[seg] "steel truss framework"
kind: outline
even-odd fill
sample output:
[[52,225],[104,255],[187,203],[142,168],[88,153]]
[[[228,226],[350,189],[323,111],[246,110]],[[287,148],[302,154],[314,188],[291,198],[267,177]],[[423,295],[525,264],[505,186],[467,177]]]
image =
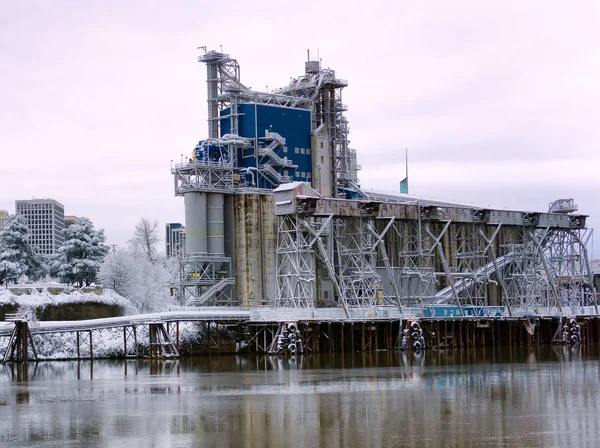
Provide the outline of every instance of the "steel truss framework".
[[278,93],[311,100],[311,109],[313,121],[313,129],[317,129],[321,126],[325,126],[328,134],[331,154],[333,155],[333,178],[338,188],[348,188],[356,187],[359,183],[357,174],[361,167],[357,164],[356,153],[354,149],[349,148],[349,128],[347,119],[343,114],[348,109],[342,100],[342,89],[348,85],[348,80],[336,78],[335,71],[330,69],[321,69],[320,62],[311,60],[307,64],[307,74],[293,80],[288,86],[275,90]]
[[279,216],[278,244],[277,307],[313,307],[318,289],[316,273],[322,265],[330,275],[339,305],[346,309],[359,308],[370,309],[378,305],[390,305],[426,309],[434,305],[454,305],[464,316],[482,307],[501,306],[507,315],[532,313],[547,315],[597,313],[597,297],[593,284],[587,248],[591,234],[589,229],[542,228],[445,221],[441,222],[387,218],[330,216],[326,219],[296,214]]
[[233,166],[233,162],[206,162],[194,160],[184,164],[177,164],[172,170],[172,174],[174,174],[175,188],[176,195],[183,195],[186,193],[194,191],[203,192],[232,193],[239,182],[235,181]]
[[378,297],[383,297],[381,277],[376,271],[377,247],[375,243],[375,238],[368,226],[368,219],[336,218],[333,223],[334,237],[337,259],[336,267],[343,301],[348,308],[372,308],[376,306]]
[[179,302],[185,306],[191,305],[204,306],[232,306],[237,305],[233,295],[233,287],[236,281],[232,278],[231,267],[231,259],[227,257],[201,256],[192,256],[181,260],[179,272],[179,278],[172,282],[172,286],[179,288]]
[[277,269],[277,284],[278,288],[276,305],[282,307],[311,307],[316,293],[315,284],[316,268],[313,236],[304,225],[303,221],[294,215],[288,215],[279,220],[278,231],[277,253],[279,257]]

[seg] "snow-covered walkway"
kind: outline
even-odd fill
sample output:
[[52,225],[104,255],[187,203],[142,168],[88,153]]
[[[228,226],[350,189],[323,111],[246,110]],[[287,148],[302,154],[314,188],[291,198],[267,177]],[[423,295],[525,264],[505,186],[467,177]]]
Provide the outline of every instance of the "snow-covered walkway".
[[[162,312],[96,319],[71,321],[33,321],[30,325],[31,334],[51,333],[65,331],[80,331],[129,326],[153,322],[166,322],[215,321],[225,322],[230,321],[242,322],[250,320],[251,312],[245,308],[206,307],[198,310],[183,310]],[[14,326],[11,322],[0,322],[0,336],[10,335]]]

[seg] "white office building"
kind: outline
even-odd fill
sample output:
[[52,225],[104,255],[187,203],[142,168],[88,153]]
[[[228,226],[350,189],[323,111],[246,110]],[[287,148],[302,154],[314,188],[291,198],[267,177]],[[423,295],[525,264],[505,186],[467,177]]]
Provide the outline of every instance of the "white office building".
[[34,199],[30,200],[19,200],[15,201],[16,214],[22,214],[27,220],[30,231],[30,237],[29,241],[32,246],[39,254],[50,255],[56,253],[64,241],[64,232],[65,225],[64,206],[56,200],[50,199]]
[[178,258],[185,257],[185,246],[186,238],[185,227],[179,223],[166,223],[165,251],[167,258],[174,257]]

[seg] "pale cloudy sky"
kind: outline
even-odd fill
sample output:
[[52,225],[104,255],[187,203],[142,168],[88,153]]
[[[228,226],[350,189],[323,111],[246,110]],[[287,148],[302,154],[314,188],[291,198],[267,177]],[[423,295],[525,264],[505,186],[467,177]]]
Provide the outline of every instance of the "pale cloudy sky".
[[[594,0],[564,1],[341,1],[169,1],[0,1],[0,208],[14,212],[14,200],[48,196],[64,203],[66,213],[88,217],[105,230],[110,244],[124,244],[141,216],[167,221],[184,221],[183,199],[174,197],[170,162],[190,153],[197,141],[206,136],[205,67],[196,61],[199,46],[225,50],[240,61],[243,83],[258,90],[280,86],[302,73],[307,49],[319,52],[325,66],[335,68],[339,77],[350,80],[343,99],[348,104],[352,146],[358,149],[362,186],[395,191],[404,172],[404,147],[409,148],[411,193],[507,208],[545,211],[550,201],[560,197],[575,197],[582,213],[591,215],[589,227],[600,227],[600,152],[596,149],[600,138],[600,3]],[[594,248],[595,258],[600,257],[600,230]]]

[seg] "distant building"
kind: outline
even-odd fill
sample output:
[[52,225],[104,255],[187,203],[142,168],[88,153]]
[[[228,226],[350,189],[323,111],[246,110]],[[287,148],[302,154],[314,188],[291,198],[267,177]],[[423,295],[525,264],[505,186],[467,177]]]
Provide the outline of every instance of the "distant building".
[[9,214],[9,212],[5,210],[0,210],[0,230],[4,225],[4,223],[6,219]]
[[65,219],[64,217],[65,223],[65,228],[69,227],[71,225],[75,224],[79,224],[80,220],[77,216],[71,215],[65,215]]
[[50,255],[56,253],[64,241],[64,232],[65,225],[64,206],[56,200],[50,199],[34,199],[30,200],[19,200],[15,201],[15,206],[16,214],[22,214],[27,220],[30,231],[29,241],[33,248],[43,255]]
[[167,258],[175,257],[180,258],[185,256],[185,246],[186,238],[185,227],[179,223],[166,223],[165,250]]

